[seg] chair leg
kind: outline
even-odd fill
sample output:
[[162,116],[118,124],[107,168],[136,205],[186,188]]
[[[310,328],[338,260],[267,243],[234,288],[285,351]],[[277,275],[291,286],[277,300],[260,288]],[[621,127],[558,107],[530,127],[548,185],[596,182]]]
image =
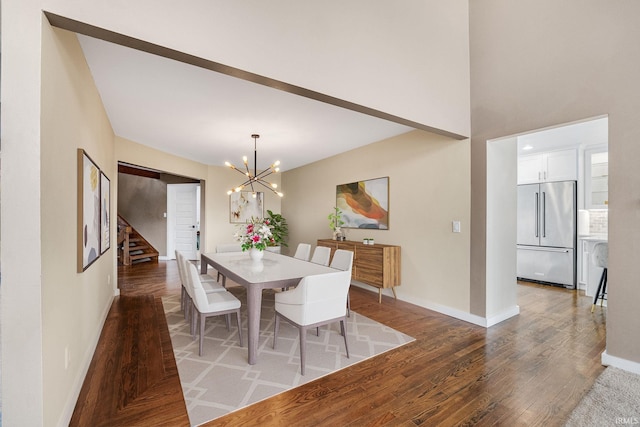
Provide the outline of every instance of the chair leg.
[[349,351],[347,341],[347,335],[345,325],[346,319],[345,317],[345,320],[341,320],[340,323],[341,328],[341,332],[344,338],[346,354],[348,359],[350,357],[349,355]]
[[230,315],[229,313],[225,315],[225,319],[228,332],[229,330],[230,332]]
[[348,291],[347,294],[347,317],[350,317],[350,296]]
[[301,371],[301,375],[305,375],[305,365],[306,343],[306,328],[304,327],[300,327],[299,329],[300,345],[300,353]]
[[241,325],[240,310],[239,308],[236,312],[238,329],[238,333],[240,345],[240,347],[243,347],[242,330]]
[[202,356],[204,338],[204,334],[206,317],[201,313],[199,313],[200,328],[199,347],[199,356]]
[[607,273],[607,269],[605,268],[602,273],[596,293],[594,299],[591,310],[591,312],[594,312],[597,301],[600,296],[603,286],[606,282]]
[[279,327],[279,318],[277,314],[275,316],[274,329],[273,348],[274,350],[275,348],[276,343]]
[[603,271],[604,279],[603,286],[601,292],[601,306],[602,308],[603,304],[605,297],[608,279],[608,271],[606,267]]

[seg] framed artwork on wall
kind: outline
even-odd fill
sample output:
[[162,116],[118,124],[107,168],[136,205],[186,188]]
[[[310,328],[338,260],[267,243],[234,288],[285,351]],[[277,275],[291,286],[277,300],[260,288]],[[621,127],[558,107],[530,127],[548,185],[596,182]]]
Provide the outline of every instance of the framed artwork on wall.
[[336,191],[336,205],[342,212],[343,228],[381,229],[384,230],[389,230],[389,177],[384,177],[338,185]]
[[94,262],[100,257],[100,171],[97,166],[83,149],[78,149],[78,198],[77,203],[78,209],[78,272],[83,272]]
[[101,202],[100,215],[100,225],[101,223],[100,232],[100,242],[101,254],[105,253],[110,247],[110,181],[104,173],[100,172],[100,198]]
[[254,192],[239,192],[233,192],[230,196],[230,223],[245,223],[253,217],[259,218],[263,218],[264,214],[264,193],[260,192],[256,192],[253,198]]

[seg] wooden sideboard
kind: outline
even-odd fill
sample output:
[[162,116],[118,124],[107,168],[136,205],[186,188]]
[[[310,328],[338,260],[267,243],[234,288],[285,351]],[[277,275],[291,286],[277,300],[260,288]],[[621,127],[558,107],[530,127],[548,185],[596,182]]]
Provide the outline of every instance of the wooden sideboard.
[[396,294],[395,287],[400,285],[401,269],[401,246],[381,244],[367,245],[360,242],[352,241],[339,241],[328,239],[318,239],[317,245],[331,248],[331,258],[336,249],[342,249],[354,252],[354,258],[352,272],[352,279],[378,288],[379,294],[379,304],[381,301],[381,290],[384,288],[391,288],[396,299]]

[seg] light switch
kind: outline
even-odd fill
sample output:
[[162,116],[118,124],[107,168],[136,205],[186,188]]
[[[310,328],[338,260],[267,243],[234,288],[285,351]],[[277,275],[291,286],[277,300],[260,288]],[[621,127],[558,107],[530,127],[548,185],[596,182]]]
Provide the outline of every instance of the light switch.
[[452,231],[455,233],[460,233],[461,231],[461,225],[460,221],[453,221],[452,224]]

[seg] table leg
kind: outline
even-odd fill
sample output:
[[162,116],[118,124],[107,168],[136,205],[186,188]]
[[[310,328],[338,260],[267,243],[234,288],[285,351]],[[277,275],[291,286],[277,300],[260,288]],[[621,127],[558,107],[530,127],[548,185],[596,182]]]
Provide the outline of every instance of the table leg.
[[256,286],[249,286],[247,289],[247,306],[248,328],[248,363],[253,366],[257,361],[257,350],[259,342],[260,324],[261,309],[262,289]]
[[208,270],[208,263],[205,258],[201,256],[200,262],[201,264],[201,274],[207,274]]

